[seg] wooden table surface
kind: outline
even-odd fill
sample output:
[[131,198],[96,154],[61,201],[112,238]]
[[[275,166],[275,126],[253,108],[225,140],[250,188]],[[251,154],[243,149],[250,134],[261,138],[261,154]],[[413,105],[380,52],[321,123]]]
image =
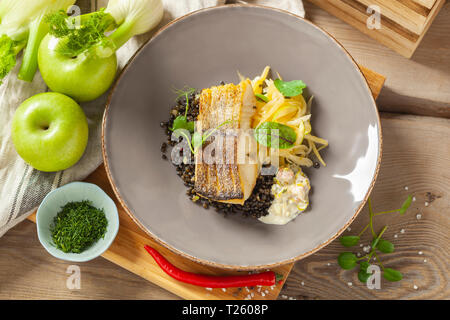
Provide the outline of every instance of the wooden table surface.
[[[420,115],[437,116],[441,118],[382,113],[382,124],[385,137],[382,166],[373,194],[375,210],[385,210],[397,207],[408,193],[414,193],[416,200],[406,216],[380,216],[376,221],[376,228],[389,224],[385,237],[396,244],[396,253],[383,256],[384,264],[402,270],[406,278],[398,283],[382,283],[382,290],[369,290],[358,282],[355,271],[341,271],[336,264],[336,257],[344,248],[336,241],[317,253],[297,263],[279,298],[314,299],[428,298],[450,299],[449,276],[449,241],[450,175],[448,163],[450,163],[450,120],[444,118],[450,118],[450,3],[446,3],[413,57],[409,60],[386,48],[320,9],[305,1],[305,7],[308,18],[334,35],[349,51],[359,63],[386,76],[387,80],[378,100],[379,110]],[[179,299],[178,297],[101,258],[90,262],[77,264],[81,267],[81,290],[68,290],[66,284],[68,263],[51,257],[38,242],[35,226],[32,222],[24,221],[0,239],[0,299]],[[351,226],[352,231],[347,234],[359,231],[367,222],[366,208]],[[411,152],[419,147],[421,152]],[[416,219],[420,212],[422,219]]]

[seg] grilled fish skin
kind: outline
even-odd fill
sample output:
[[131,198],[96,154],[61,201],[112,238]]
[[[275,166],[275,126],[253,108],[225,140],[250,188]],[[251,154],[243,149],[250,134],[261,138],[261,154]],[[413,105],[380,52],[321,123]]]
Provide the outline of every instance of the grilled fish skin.
[[[200,97],[200,107],[197,122],[197,132],[203,132],[216,128],[228,120],[233,120],[222,126],[215,135],[214,145],[207,144],[195,155],[195,182],[194,189],[198,195],[217,201],[242,205],[251,194],[256,182],[258,174],[258,166],[256,162],[251,160],[249,155],[241,153],[247,152],[243,147],[249,140],[243,132],[251,127],[251,120],[255,112],[256,101],[253,92],[250,80],[244,80],[239,85],[227,84],[202,90]],[[204,157],[209,153],[205,151],[211,151],[213,161]]]

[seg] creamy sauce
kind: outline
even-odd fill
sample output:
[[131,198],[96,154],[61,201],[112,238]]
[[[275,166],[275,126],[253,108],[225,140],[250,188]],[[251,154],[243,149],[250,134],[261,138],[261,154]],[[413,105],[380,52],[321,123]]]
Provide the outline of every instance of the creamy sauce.
[[271,206],[268,210],[269,214],[258,219],[264,223],[282,225],[286,224],[295,218],[308,207],[309,203],[308,195],[310,190],[310,184],[309,180],[304,173],[299,168],[297,172],[288,167],[283,167],[278,170],[275,181],[272,187],[271,192],[274,196]]

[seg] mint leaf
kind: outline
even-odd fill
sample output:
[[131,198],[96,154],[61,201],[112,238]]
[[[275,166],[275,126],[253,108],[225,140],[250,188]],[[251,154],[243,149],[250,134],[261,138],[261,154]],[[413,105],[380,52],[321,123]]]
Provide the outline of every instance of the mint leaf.
[[306,84],[301,80],[295,80],[287,82],[284,81],[280,79],[276,79],[274,82],[275,87],[286,97],[294,97],[299,95],[303,93],[303,89],[306,88]]
[[294,129],[288,126],[275,122],[264,122],[255,129],[254,135],[256,140],[262,145],[267,147],[283,149],[291,148],[294,144],[297,138],[297,135]]

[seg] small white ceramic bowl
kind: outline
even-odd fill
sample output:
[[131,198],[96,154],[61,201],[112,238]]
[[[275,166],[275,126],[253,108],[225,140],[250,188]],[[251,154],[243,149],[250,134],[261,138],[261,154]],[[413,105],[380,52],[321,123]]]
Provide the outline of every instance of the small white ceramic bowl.
[[[114,240],[118,232],[119,226],[119,220],[117,208],[113,200],[100,188],[94,184],[82,182],[72,182],[50,192],[44,199],[37,211],[36,221],[38,237],[41,243],[48,252],[53,256],[59,259],[76,262],[85,262],[93,259],[99,256],[107,250]],[[50,227],[53,222],[54,218],[64,205],[69,202],[81,201],[88,200],[97,208],[103,209],[108,222],[107,230],[105,236],[81,253],[66,253],[56,248],[52,240]]]

